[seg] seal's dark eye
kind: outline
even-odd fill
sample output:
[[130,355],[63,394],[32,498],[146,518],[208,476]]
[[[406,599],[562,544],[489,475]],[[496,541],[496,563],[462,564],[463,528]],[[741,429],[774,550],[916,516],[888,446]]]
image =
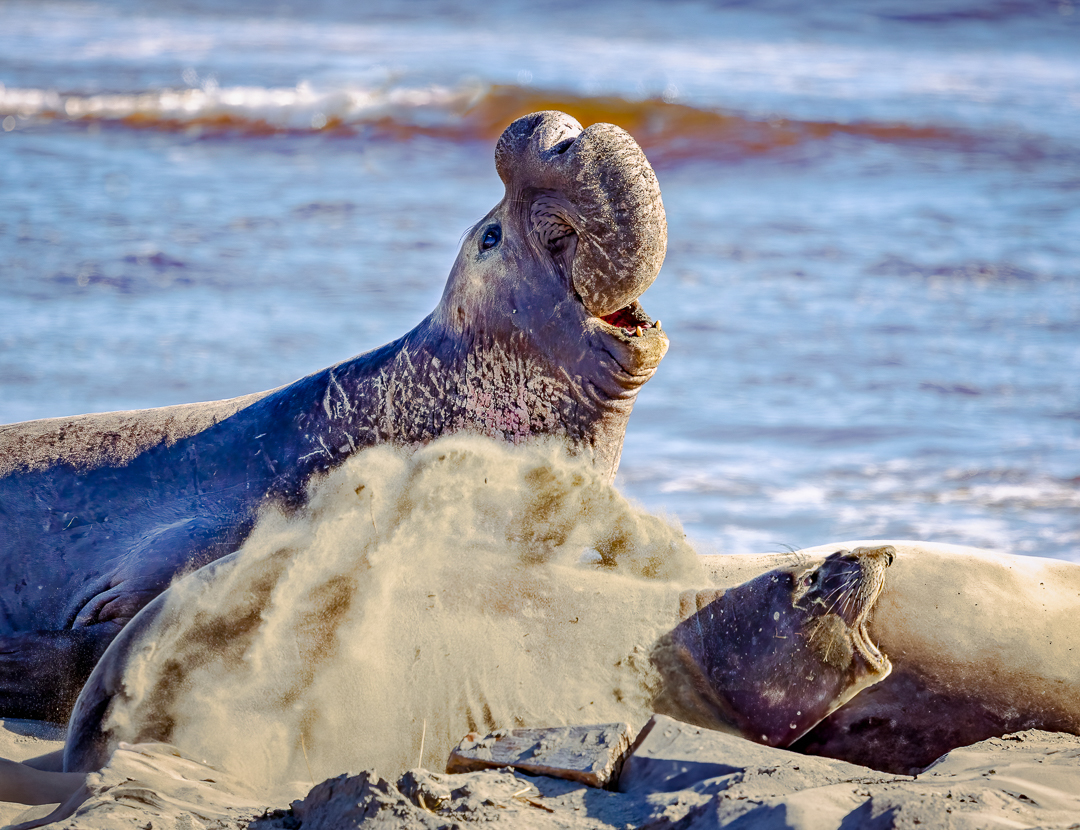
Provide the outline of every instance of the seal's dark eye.
[[491,225],[485,232],[480,243],[480,250],[485,251],[494,247],[501,241],[501,228],[497,225]]

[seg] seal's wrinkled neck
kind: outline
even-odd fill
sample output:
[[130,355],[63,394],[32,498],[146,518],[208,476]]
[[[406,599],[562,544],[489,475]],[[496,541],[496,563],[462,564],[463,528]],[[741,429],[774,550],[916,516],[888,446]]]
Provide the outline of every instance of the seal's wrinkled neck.
[[421,324],[398,341],[308,378],[300,384],[309,397],[282,407],[278,415],[293,419],[301,428],[292,448],[302,473],[333,467],[358,448],[382,442],[416,446],[453,431],[477,434],[517,444],[541,436],[562,437],[571,453],[592,456],[598,468],[613,478],[620,459],[625,431],[636,394],[657,369],[669,343],[660,323],[650,318],[637,299],[657,276],[666,250],[666,221],[656,176],[632,136],[610,124],[581,125],[564,113],[544,112],[520,118],[508,127],[496,148],[496,167],[505,185],[505,197],[466,233],[438,306]]
[[345,362],[305,380],[318,389],[312,410],[292,416],[298,425],[296,457],[317,470],[335,467],[358,448],[379,443],[423,445],[443,434],[459,432],[477,434],[517,444],[539,437],[564,436],[570,453],[591,456],[597,468],[613,479],[621,452],[622,442],[634,397],[608,398],[547,361],[545,356],[474,330],[467,339],[447,333],[429,318],[406,336],[363,361]]

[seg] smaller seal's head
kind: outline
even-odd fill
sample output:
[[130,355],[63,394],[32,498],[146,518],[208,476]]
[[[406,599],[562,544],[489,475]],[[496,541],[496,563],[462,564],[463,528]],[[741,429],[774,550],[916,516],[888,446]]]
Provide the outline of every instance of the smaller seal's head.
[[797,567],[775,570],[727,591],[695,612],[658,642],[651,657],[664,679],[664,687],[654,704],[658,711],[712,728],[735,731],[752,740],[774,746],[788,746],[863,689],[884,679],[892,671],[890,662],[869,639],[866,626],[896,552],[891,546],[837,551],[816,567]]

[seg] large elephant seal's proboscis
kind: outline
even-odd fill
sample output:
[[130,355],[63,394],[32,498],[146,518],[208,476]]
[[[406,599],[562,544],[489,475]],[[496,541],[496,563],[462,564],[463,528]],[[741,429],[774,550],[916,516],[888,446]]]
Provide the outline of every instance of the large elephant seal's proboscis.
[[271,500],[291,506],[302,503],[308,481],[364,447],[383,442],[414,446],[451,432],[476,433],[518,443],[536,436],[558,436],[613,477],[635,395],[655,371],[668,346],[666,336],[635,300],[656,277],[666,249],[666,221],[655,174],[629,134],[609,124],[584,128],[562,113],[544,111],[515,120],[498,141],[495,164],[507,190],[501,202],[467,233],[437,309],[401,339],[276,390],[230,400],[141,411],[61,418],[0,426],[0,715],[55,719],[63,718],[93,666],[117,631],[178,575],[234,551],[250,531],[260,506]]

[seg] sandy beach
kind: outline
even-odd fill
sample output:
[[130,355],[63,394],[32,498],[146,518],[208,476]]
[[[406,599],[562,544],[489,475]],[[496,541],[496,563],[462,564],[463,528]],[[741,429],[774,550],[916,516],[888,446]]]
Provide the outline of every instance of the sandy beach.
[[[64,728],[58,725],[35,721],[15,719],[1,719],[0,724],[0,757],[22,761],[55,751],[63,748]],[[48,813],[47,809],[0,802],[0,821],[4,826]]]
[[[1031,730],[952,751],[917,777],[887,775],[856,765],[774,749],[658,716],[647,725],[623,767],[617,790],[598,789],[556,778],[500,769],[451,775],[413,769],[394,784],[370,770],[326,781],[301,798],[285,793],[267,801],[233,777],[186,758],[166,744],[124,745],[104,770],[89,777],[90,798],[71,818],[46,826],[88,830],[200,828],[269,830],[366,827],[418,829],[490,825],[520,828],[656,828],[783,827],[810,830],[910,827],[989,828],[994,827],[1071,828],[1080,816],[1080,737]],[[56,728],[24,721],[6,721],[0,731],[3,752],[28,756],[57,748]],[[41,815],[47,809],[3,805],[2,820],[9,822]]]

